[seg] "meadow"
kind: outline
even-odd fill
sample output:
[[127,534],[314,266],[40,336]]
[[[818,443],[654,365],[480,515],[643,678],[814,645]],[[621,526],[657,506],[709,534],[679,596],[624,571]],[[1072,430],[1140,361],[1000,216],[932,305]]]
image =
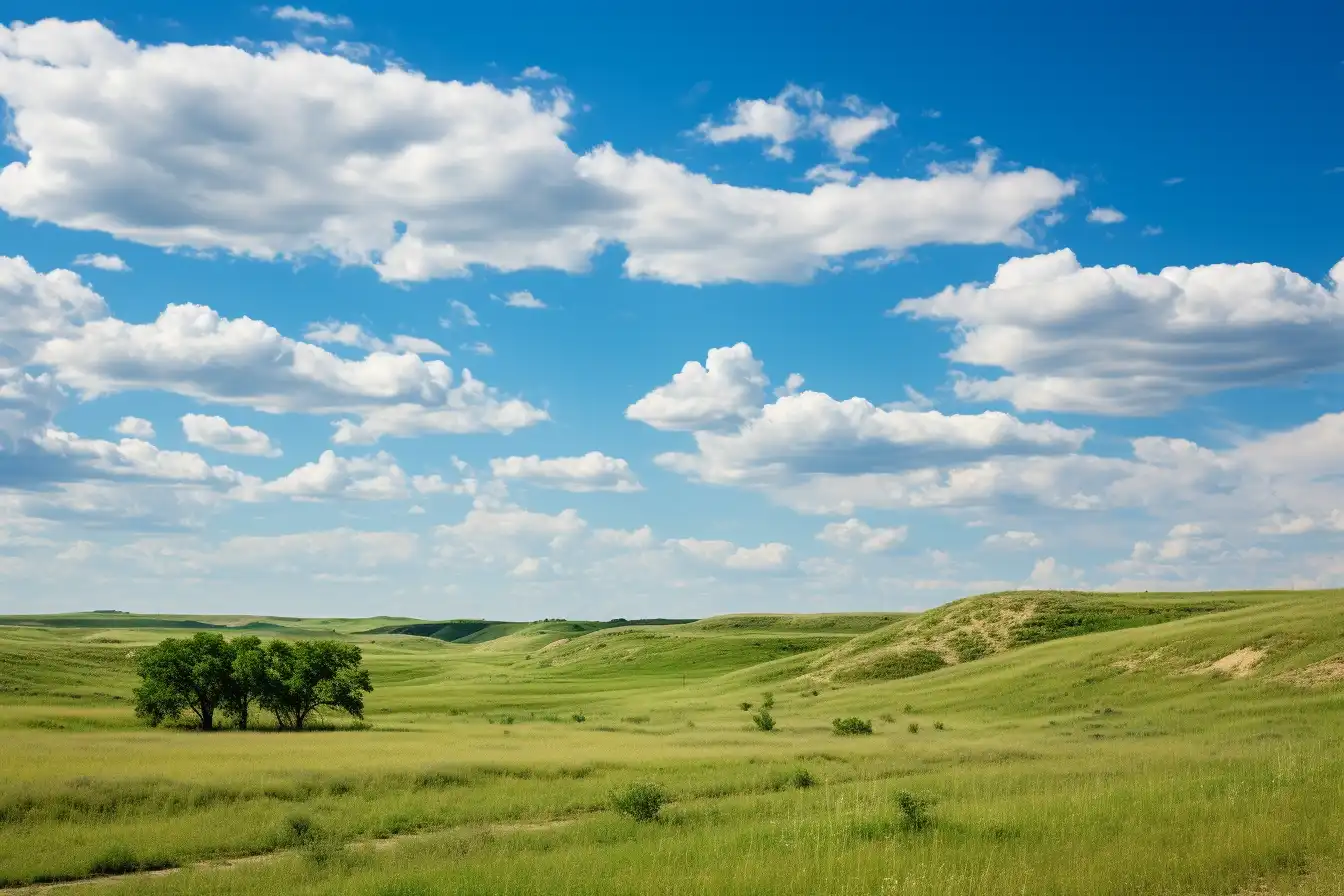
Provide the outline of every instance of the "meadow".
[[[1125,595],[1019,592],[973,598],[922,614],[757,615],[678,620],[464,624],[458,621],[171,617],[102,613],[0,619],[0,892],[20,893],[571,894],[1342,894],[1344,883],[1344,591]],[[312,732],[146,729],[131,712],[136,649],[201,628],[271,637],[338,637],[360,645],[374,681],[363,724],[334,715]],[[613,812],[611,792],[642,781],[659,785],[670,799],[652,823]],[[872,722],[872,735],[837,736],[831,721],[851,715]],[[769,692],[774,731],[751,722]]]

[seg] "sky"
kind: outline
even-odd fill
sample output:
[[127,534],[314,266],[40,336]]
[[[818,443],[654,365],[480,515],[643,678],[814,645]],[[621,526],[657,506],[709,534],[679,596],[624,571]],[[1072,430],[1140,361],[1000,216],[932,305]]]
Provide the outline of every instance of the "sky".
[[1010,589],[1175,590],[1344,587],[1344,161],[1342,12],[1319,5],[1141,3],[1113,9],[1049,3],[827,9],[783,3],[769,13],[693,4],[660,7],[502,3],[467,8],[363,2],[299,6],[10,0],[0,43],[0,614],[85,610],[443,618],[595,618],[924,608],[971,594]]

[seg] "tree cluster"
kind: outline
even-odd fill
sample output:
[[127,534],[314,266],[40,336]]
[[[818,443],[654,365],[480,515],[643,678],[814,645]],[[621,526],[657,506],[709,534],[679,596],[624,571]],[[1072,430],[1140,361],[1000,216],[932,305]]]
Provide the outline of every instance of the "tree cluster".
[[369,673],[362,666],[362,653],[357,646],[333,640],[273,640],[264,644],[254,635],[227,640],[217,633],[203,632],[184,639],[170,638],[138,652],[137,661],[141,683],[135,690],[135,713],[153,726],[178,720],[188,713],[202,730],[215,730],[217,713],[224,715],[240,729],[246,729],[254,706],[273,714],[280,729],[300,730],[314,714],[330,708],[363,719],[363,694],[372,691]]

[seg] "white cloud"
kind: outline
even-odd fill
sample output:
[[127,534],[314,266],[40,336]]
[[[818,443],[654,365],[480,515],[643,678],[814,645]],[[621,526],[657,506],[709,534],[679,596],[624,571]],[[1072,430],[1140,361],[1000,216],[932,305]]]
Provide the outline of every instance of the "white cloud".
[[77,274],[61,268],[45,274],[35,271],[24,257],[0,257],[0,368],[9,364],[22,365],[29,362],[35,349],[53,337],[74,332],[84,322],[106,317],[107,309],[104,299],[85,284]]
[[404,563],[414,559],[419,549],[419,538],[415,533],[362,531],[341,528],[325,531],[302,532],[265,536],[238,536],[224,541],[209,557],[220,565],[264,566],[284,570],[307,569],[298,565],[300,561],[317,561],[325,565],[372,567]]
[[122,418],[114,428],[114,432],[131,438],[143,440],[152,440],[155,436],[155,430],[153,424],[145,419],[131,416],[127,416]]
[[464,343],[460,348],[465,351],[481,356],[487,357],[495,355],[494,349],[489,344],[481,341],[470,343]]
[[[851,184],[827,183],[803,192],[732,186],[646,154],[622,155],[605,143],[579,156],[565,142],[571,108],[567,93],[438,81],[394,64],[380,69],[338,55],[293,45],[257,49],[183,44],[144,46],[120,39],[99,23],[50,20],[0,31],[0,96],[12,112],[10,142],[24,154],[0,173],[0,206],[7,214],[165,248],[215,250],[264,259],[325,255],[340,263],[373,267],[387,281],[409,281],[464,275],[479,265],[507,272],[537,267],[580,272],[610,243],[625,245],[627,275],[693,284],[733,281],[803,281],[856,253],[893,253],[927,243],[1029,243],[1022,223],[1074,192],[1075,185],[1034,167],[996,173],[991,154],[965,171],[943,171],[926,179],[867,176]],[[862,116],[845,113],[828,130],[839,151],[858,145]],[[277,127],[275,122],[306,122],[303,128]]]
[[250,479],[226,466],[212,466],[196,453],[163,450],[141,439],[124,438],[117,442],[83,438],[73,433],[51,427],[35,439],[36,444],[50,456],[68,459],[95,471],[121,477],[218,485],[236,485]]
[[277,457],[282,453],[278,447],[274,446],[267,434],[249,426],[230,424],[224,417],[196,414],[187,414],[180,419],[183,431],[188,442],[213,448],[223,452],[243,455]]
[[530,511],[511,506],[491,507],[478,501],[459,524],[436,526],[440,554],[446,558],[469,557],[489,563],[503,563],[513,566],[528,557],[538,556],[542,551],[559,549],[574,541],[586,531],[587,524],[572,507],[553,515]]
[[1013,548],[1037,548],[1043,545],[1042,539],[1032,531],[1010,530],[1002,533],[990,535],[984,539],[984,544],[988,546],[997,546]]
[[842,522],[827,524],[816,537],[822,541],[835,546],[867,553],[876,553],[888,550],[904,542],[908,534],[908,527],[904,526],[892,528],[875,528],[856,518],[852,518]]
[[305,25],[310,25],[327,28],[349,28],[353,24],[350,18],[344,15],[331,15],[301,7],[285,5],[273,10],[273,18],[277,20],[294,22]]
[[543,459],[538,456],[497,458],[490,461],[492,474],[499,479],[524,481],[538,486],[558,489],[571,492],[594,492],[598,491],[625,492],[643,491],[643,487],[625,460],[606,456],[600,452],[593,451],[581,456]]
[[506,305],[510,307],[532,309],[544,309],[548,307],[544,302],[537,298],[529,290],[521,290],[506,294],[503,300]]
[[72,263],[76,266],[87,266],[110,272],[130,272],[130,266],[118,256],[99,253],[92,254],[82,254],[76,257]]
[[1047,557],[1037,561],[1026,581],[1020,587],[1026,589],[1080,589],[1085,588],[1082,571],[1057,562],[1054,557]]
[[1162,235],[1164,229],[1160,226],[1154,225],[1147,225],[1142,228],[1140,235],[1143,236],[1157,236]]
[[1182,183],[1186,179],[1183,177],[1176,176],[1167,178],[1162,181],[1163,185],[1168,186],[1173,186]]
[[51,367],[58,381],[89,397],[136,389],[156,389],[220,404],[249,407],[269,413],[354,414],[358,420],[340,419],[333,439],[339,443],[370,443],[384,436],[407,436],[432,433],[510,432],[547,419],[546,412],[518,399],[503,399],[463,368],[459,382],[443,361],[423,361],[418,355],[375,352],[359,360],[345,360],[313,344],[291,340],[262,322],[248,318],[226,319],[210,308],[196,305],[169,305],[152,324],[130,324],[113,318],[93,321],[64,336],[48,340],[37,352],[36,361]]
[[841,162],[858,161],[855,150],[882,130],[895,126],[898,116],[884,105],[869,106],[856,97],[848,97],[841,106],[846,114],[829,114],[824,111],[825,99],[821,92],[789,84],[773,99],[739,99],[733,104],[731,120],[725,124],[715,124],[711,121],[702,122],[695,132],[709,143],[718,144],[753,139],[768,141],[766,156],[791,161],[793,152],[789,144],[803,137],[816,137],[825,141]]
[[744,342],[732,346],[710,349],[705,365],[689,360],[669,383],[658,387],[627,408],[624,416],[661,430],[699,430],[739,421],[759,413],[767,383],[762,364],[752,354],[751,348]]
[[1126,220],[1126,215],[1116,209],[1108,207],[1098,207],[1090,210],[1087,216],[1087,221],[1091,223],[1106,224],[1113,224],[1120,223]]
[[535,65],[526,67],[517,78],[520,80],[529,80],[546,81],[555,79],[557,76],[553,73]]
[[362,349],[372,352],[383,352],[410,353],[420,355],[449,355],[448,351],[435,342],[425,338],[406,335],[394,335],[388,343],[366,332],[359,324],[332,321],[310,324],[304,336],[304,340],[317,344],[338,344]]
[[1166,268],[1156,274],[1142,274],[1130,266],[1083,268],[1068,249],[1048,254],[1014,259],[1000,265],[993,283],[949,287],[931,298],[903,300],[891,313],[955,321],[959,341],[949,356],[956,363],[1004,369],[1009,375],[992,380],[960,379],[954,384],[960,398],[986,401],[1007,400],[1020,409],[1128,415],[1153,414],[1172,409],[1191,397],[1226,389],[1277,382],[1341,365],[1339,346],[1344,336],[1344,261],[1332,270],[1333,288],[1316,284],[1292,271],[1265,263]]
[[599,545],[627,550],[639,550],[651,548],[654,542],[652,530],[646,525],[634,530],[606,529],[597,529],[592,532],[592,539]]
[[704,540],[692,538],[670,539],[664,543],[702,562],[732,570],[755,571],[777,570],[786,567],[792,550],[788,545],[775,542],[765,543],[753,548],[742,547],[725,540]]
[[399,500],[418,494],[432,494],[447,492],[474,494],[478,488],[473,478],[456,484],[444,482],[439,476],[414,476],[407,474],[386,451],[365,457],[340,457],[329,449],[322,453],[317,461],[305,464],[278,478],[264,483],[252,481],[235,490],[234,496],[243,500],[259,500],[266,497],[277,496],[311,500],[334,498],[348,498],[360,500]]
[[[455,312],[464,326],[473,327],[480,327],[479,319],[474,310],[467,304],[458,300],[452,300],[450,303],[450,309]],[[451,317],[440,321],[443,326],[448,327],[452,326]]]

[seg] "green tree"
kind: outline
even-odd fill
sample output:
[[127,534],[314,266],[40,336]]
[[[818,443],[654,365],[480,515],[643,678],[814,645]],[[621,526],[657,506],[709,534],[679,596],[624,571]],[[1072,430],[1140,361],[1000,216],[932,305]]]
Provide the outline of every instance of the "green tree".
[[231,687],[234,653],[230,644],[217,633],[201,632],[188,639],[168,638],[154,646],[141,650],[138,655],[138,672],[142,683],[135,690],[136,714],[154,726],[180,717],[184,710],[190,710],[202,730],[213,731],[215,711],[221,707]]
[[372,691],[369,672],[361,667],[362,653],[357,646],[332,640],[294,641],[273,640],[265,647],[265,682],[259,701],[261,706],[274,714],[280,728],[301,729],[312,714],[328,708],[344,711],[357,718],[363,718],[363,694]]
[[242,731],[247,729],[252,705],[260,699],[265,692],[267,683],[266,668],[266,654],[259,639],[255,636],[242,636],[229,641],[233,653],[229,686],[224,697],[222,709]]

